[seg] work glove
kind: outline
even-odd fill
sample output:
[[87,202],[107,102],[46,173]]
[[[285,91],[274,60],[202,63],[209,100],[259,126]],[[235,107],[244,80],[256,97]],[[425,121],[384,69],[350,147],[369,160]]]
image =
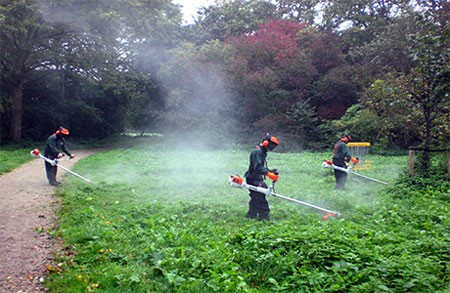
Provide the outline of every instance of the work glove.
[[358,158],[353,158],[352,156],[351,161],[355,164],[356,164],[360,161],[359,160]]
[[274,173],[275,172],[269,172],[265,175],[267,175],[267,177],[269,177],[272,181],[277,182],[277,181],[279,177],[279,175]]

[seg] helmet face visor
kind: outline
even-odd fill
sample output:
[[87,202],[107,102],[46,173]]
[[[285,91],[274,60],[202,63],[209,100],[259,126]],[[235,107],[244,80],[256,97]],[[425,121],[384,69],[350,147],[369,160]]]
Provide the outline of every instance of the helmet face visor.
[[267,147],[268,150],[273,151],[276,147],[278,144],[277,144],[272,141],[270,141]]

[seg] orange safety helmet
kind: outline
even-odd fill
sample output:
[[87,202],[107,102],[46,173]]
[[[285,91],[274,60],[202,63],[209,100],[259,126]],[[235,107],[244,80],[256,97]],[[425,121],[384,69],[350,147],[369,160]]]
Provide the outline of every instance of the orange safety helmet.
[[341,139],[345,142],[351,141],[352,139],[350,135],[346,133],[344,133],[341,135]]
[[57,134],[69,135],[69,130],[61,126],[56,133]]
[[263,140],[261,144],[264,147],[268,147],[270,143],[274,144],[274,146],[270,149],[273,150],[279,143],[279,139],[274,136],[273,136],[268,133],[264,139]]

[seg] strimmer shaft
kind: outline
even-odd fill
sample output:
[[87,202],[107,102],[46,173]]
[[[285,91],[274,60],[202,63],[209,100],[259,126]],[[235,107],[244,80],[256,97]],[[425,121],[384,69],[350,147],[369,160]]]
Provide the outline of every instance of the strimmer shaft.
[[313,208],[319,210],[332,214],[335,214],[337,217],[338,213],[337,212],[326,209],[309,203],[298,200],[272,192],[271,193],[272,196],[280,198],[297,203]]
[[354,172],[349,169],[343,168],[338,166],[326,164],[327,163],[323,163],[322,166],[326,168],[329,168],[341,171],[346,173],[349,174],[349,173],[366,179],[371,181],[386,185],[387,185],[387,183],[370,177]]
[[318,210],[328,213],[328,214],[323,216],[322,219],[325,220],[331,217],[338,217],[339,215],[337,212],[326,209],[309,203],[298,200],[285,196],[273,192],[274,187],[273,183],[267,188],[259,187],[243,183],[241,178],[237,176],[232,176],[229,181],[229,185],[233,187],[240,188],[244,188],[249,190],[256,191],[262,193],[266,195],[270,195],[293,202]]

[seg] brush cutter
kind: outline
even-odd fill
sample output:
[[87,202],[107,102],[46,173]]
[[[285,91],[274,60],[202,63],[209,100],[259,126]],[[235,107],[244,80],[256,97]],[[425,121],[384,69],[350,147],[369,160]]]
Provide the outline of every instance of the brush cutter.
[[318,210],[329,213],[321,218],[325,220],[332,216],[336,217],[339,215],[338,213],[318,206],[298,200],[285,196],[278,194],[274,192],[274,182],[267,188],[259,187],[251,185],[244,183],[242,178],[238,175],[233,175],[228,182],[230,186],[238,188],[244,188],[253,191],[259,192],[265,194],[266,196],[270,195],[293,202]]
[[352,174],[366,179],[371,181],[386,185],[387,185],[387,183],[370,177],[354,172],[349,169],[337,166],[333,164],[331,160],[326,160],[322,162],[322,167],[327,168],[329,168],[337,170],[344,172],[348,174]]
[[36,158],[41,158],[45,161],[53,166],[57,166],[63,169],[73,175],[78,177],[83,180],[88,181],[86,182],[92,183],[92,181],[62,166],[58,164],[59,160],[57,159],[52,160],[42,155],[38,149],[33,149],[30,153],[30,155]]

